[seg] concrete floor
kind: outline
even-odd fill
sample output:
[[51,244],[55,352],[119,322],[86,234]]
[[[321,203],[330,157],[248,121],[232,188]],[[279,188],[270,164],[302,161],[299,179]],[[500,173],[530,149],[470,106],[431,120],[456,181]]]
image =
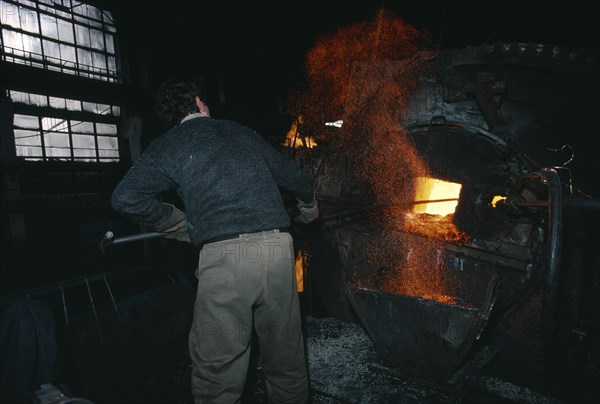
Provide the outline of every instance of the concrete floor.
[[[466,389],[464,385],[448,383],[442,384],[414,378],[410,373],[385,366],[378,358],[367,333],[358,324],[342,322],[332,318],[305,317],[305,333],[311,392],[311,402],[326,404],[357,403],[436,403],[443,404],[466,403],[561,403],[525,387],[512,384],[493,377],[478,377]],[[96,404],[140,403],[149,404],[167,403],[172,404],[187,404],[192,402],[189,385],[191,366],[187,353],[186,342],[182,340],[157,353],[153,357],[142,360],[130,371],[105,374],[78,388],[75,395],[91,400]],[[267,402],[260,366],[259,355],[254,354],[242,403],[261,404]]]

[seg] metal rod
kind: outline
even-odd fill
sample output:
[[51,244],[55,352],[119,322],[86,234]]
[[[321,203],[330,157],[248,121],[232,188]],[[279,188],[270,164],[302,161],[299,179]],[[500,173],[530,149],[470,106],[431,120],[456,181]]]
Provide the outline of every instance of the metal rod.
[[[447,198],[443,199],[423,200],[418,200],[406,203],[387,203],[375,205],[356,206],[342,205],[332,205],[337,206],[345,208],[362,209],[393,207],[404,207],[416,205],[421,204],[435,203],[448,202],[455,202],[459,200],[458,198]],[[322,205],[328,206],[321,201],[319,201],[321,206]]]
[[[563,204],[564,208],[569,209],[594,210],[600,210],[600,200],[594,199],[564,199]],[[513,201],[512,204],[516,207],[549,207],[551,202],[547,201]]]
[[532,202],[526,201],[515,201],[511,203],[516,207],[524,208],[527,207],[543,207],[547,208],[549,206],[549,202],[547,201],[530,201]]
[[63,306],[63,310],[65,318],[65,322],[68,329],[69,327],[69,321],[66,303],[66,300],[63,286],[61,285],[59,288],[61,293],[61,297]]
[[540,173],[547,185],[548,189],[549,226],[548,231],[549,236],[548,243],[548,266],[544,277],[545,281],[545,286],[542,304],[542,324],[546,332],[547,338],[553,338],[555,330],[556,311],[558,296],[558,289],[560,273],[560,265],[562,249],[563,200],[563,194],[560,179],[558,173],[553,168],[543,168]]
[[121,326],[122,326],[122,321],[120,317],[117,305],[113,294],[107,279],[106,274],[103,274],[103,278],[105,282],[107,288],[112,302],[114,307],[117,318]]
[[108,245],[117,245],[132,242],[164,237],[168,235],[168,233],[156,232],[150,232],[144,233],[139,234],[120,237],[111,240]]
[[132,242],[165,237],[171,233],[167,232],[149,232],[114,238],[114,233],[111,231],[107,231],[106,233],[100,241],[100,248],[103,254],[105,248],[111,246],[123,244]]
[[91,292],[91,290],[88,279],[86,277],[85,282],[87,287],[88,293],[92,307],[95,319],[97,330],[100,338],[100,342],[103,343],[103,339],[102,334],[100,328],[99,321],[98,317],[93,298]]
[[[376,205],[358,206],[338,206],[345,209],[344,211],[328,215],[321,216],[321,220],[330,220],[345,216],[370,210],[383,209],[393,207],[408,207],[420,204],[434,203],[449,202],[455,202],[459,200],[456,198],[449,198],[445,199],[425,200],[420,200],[402,204],[400,203],[388,203]],[[324,205],[322,209],[327,209]]]

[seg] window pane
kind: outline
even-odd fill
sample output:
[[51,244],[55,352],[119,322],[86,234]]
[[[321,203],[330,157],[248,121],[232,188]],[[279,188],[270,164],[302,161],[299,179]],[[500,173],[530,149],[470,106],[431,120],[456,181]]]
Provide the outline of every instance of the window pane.
[[102,12],[103,16],[103,21],[110,24],[114,24],[114,22],[112,14],[108,11],[104,11]]
[[61,58],[63,62],[69,62],[67,63],[63,63],[63,65],[68,66],[75,66],[76,59],[75,54],[75,48],[71,46],[61,44],[60,46],[60,50]]
[[73,134],[72,136],[73,144],[73,148],[76,149],[90,149],[95,150],[95,143],[94,136],[92,135],[83,135]]
[[16,149],[16,155],[20,157],[24,157],[28,160],[42,160],[42,152],[41,147],[33,147],[29,146],[25,147],[21,146],[17,146]]
[[21,92],[11,90],[10,95],[11,99],[16,103],[23,103],[28,105],[41,106],[47,106],[48,104],[47,97],[42,95],[32,94]]
[[39,33],[38,18],[37,12],[21,7],[19,9],[21,28],[26,31],[34,33]]
[[[56,15],[59,16],[66,18],[71,19],[71,15],[70,13],[59,10],[56,10]],[[60,22],[59,23],[60,25]]]
[[42,35],[54,39],[58,39],[58,28],[57,21],[56,17],[46,15],[42,15],[41,21]]
[[95,71],[99,71],[97,69],[100,69],[105,72],[107,68],[106,65],[106,59],[104,55],[100,53],[92,52],[93,60],[93,65],[96,69]]
[[106,47],[106,51],[111,54],[114,54],[115,52],[114,43],[114,39],[113,35],[107,34],[105,36]]
[[39,122],[38,117],[34,116],[27,115],[23,115],[15,114],[14,117],[14,126],[18,128],[24,128],[35,129],[39,130]]
[[84,111],[89,112],[96,113],[96,115],[100,111],[98,107],[98,104],[94,103],[87,102],[83,101],[82,103],[83,109]]
[[84,7],[85,11],[81,12],[81,14],[86,15],[91,18],[102,21],[102,15],[100,14],[100,10],[93,6],[88,5],[90,4],[86,4],[82,6]]
[[116,73],[116,62],[114,57],[110,57],[110,56],[106,59],[108,59],[108,68],[109,72]]
[[41,157],[43,156],[41,144],[41,138],[38,132],[31,131],[19,130],[15,130],[15,141],[16,155],[20,157]]
[[95,133],[94,128],[94,126],[92,122],[79,121],[72,121],[71,124],[72,131],[75,133],[82,134],[93,134]]
[[111,106],[109,105],[100,104],[96,104],[96,110],[98,114],[103,115],[110,115],[111,113]]
[[50,14],[55,14],[55,9],[53,6],[52,8],[53,2],[43,1],[41,2],[47,4],[51,6],[47,6],[40,4],[39,6],[40,10],[42,10]]
[[30,94],[29,97],[31,105],[40,106],[48,106],[48,97],[43,95],[35,94]]
[[60,60],[60,49],[58,43],[46,40],[43,41],[44,50],[44,54],[50,61],[54,63],[58,63]]
[[104,45],[103,33],[102,32],[97,30],[91,29],[90,32],[91,40],[91,44],[92,48],[99,50],[104,50],[105,46]]
[[58,20],[58,30],[59,38],[60,40],[65,42],[74,43],[74,39],[73,24],[69,22],[62,20]]
[[117,130],[116,125],[112,124],[96,123],[97,134],[111,135],[115,135],[117,134]]
[[64,98],[54,97],[49,97],[49,99],[50,107],[60,109],[65,109],[66,107],[66,101]]
[[89,70],[92,65],[92,57],[90,52],[82,49],[77,49],[78,62],[80,67],[81,68],[85,70]]
[[57,118],[53,118],[43,117],[42,120],[42,128],[44,131],[63,132],[68,133],[68,124],[66,120]]
[[10,91],[9,95],[13,102],[17,103],[21,103],[30,104],[29,95],[28,93],[18,92],[19,91],[10,90]]
[[117,137],[97,136],[98,142],[98,149],[101,150],[118,150],[118,141]]
[[27,35],[23,35],[23,49],[24,51],[33,53],[32,57],[35,59],[40,59],[42,52],[41,43],[40,39]]
[[74,153],[74,158],[77,160],[82,161],[95,162],[96,160],[96,151],[92,149],[91,150],[85,149],[77,149],[73,151]]
[[67,109],[73,111],[80,111],[82,110],[81,101],[75,100],[69,100],[71,99],[67,100],[66,105]]
[[77,24],[75,25],[76,31],[76,43],[83,46],[90,46],[90,38],[89,29],[86,27]]
[[60,133],[46,133],[44,137],[46,156],[51,157],[70,157],[71,154],[68,134]]
[[[41,138],[39,132],[26,130],[14,129],[15,137],[15,144],[18,146],[37,146],[41,147]],[[40,150],[40,156],[41,154],[41,148]]]
[[119,159],[119,155],[118,151],[104,150],[99,150],[99,156],[102,160],[103,161],[118,161]]
[[0,22],[3,24],[8,25],[14,28],[20,28],[19,10],[18,6],[8,3],[4,1],[0,1],[0,7],[2,11],[0,18]]
[[73,155],[80,160],[87,161],[96,161],[96,149],[94,137],[95,136],[79,135],[74,134],[72,137],[73,143]]
[[2,32],[4,48],[5,47],[23,50],[22,38],[22,34],[9,30],[3,29]]

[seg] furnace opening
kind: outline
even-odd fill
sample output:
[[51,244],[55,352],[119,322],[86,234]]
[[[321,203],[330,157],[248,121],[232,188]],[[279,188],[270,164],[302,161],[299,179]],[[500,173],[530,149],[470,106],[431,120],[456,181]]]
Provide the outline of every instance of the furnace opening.
[[439,179],[423,177],[417,177],[415,180],[415,198],[414,213],[423,213],[444,216],[454,213],[458,204],[460,193],[462,186],[461,184],[445,181]]

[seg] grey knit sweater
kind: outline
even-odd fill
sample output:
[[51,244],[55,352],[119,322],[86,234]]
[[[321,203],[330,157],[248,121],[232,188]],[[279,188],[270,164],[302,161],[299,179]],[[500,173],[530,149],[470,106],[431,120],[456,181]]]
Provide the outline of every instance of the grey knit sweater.
[[312,202],[314,195],[311,183],[294,163],[270,146],[261,136],[251,129],[235,122],[204,117],[199,117],[183,122],[152,142],[117,186],[112,195],[112,205],[115,210],[139,225],[152,229],[157,228],[168,220],[173,210],[171,206],[160,202],[156,197],[159,192],[175,188],[183,202],[193,244],[198,245],[209,239],[232,234],[254,232],[290,226],[290,218],[283,204],[279,188],[289,191],[304,202]]

